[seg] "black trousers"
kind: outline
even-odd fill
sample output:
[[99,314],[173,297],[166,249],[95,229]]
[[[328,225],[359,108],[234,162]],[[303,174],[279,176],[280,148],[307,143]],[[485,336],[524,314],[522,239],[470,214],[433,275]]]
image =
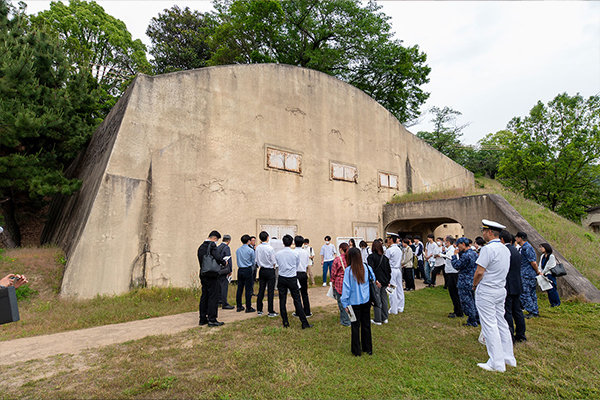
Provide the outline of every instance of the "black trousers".
[[300,284],[300,291],[302,302],[303,308],[305,315],[311,315],[309,298],[308,293],[308,276],[306,272],[297,272],[297,278]]
[[356,321],[351,323],[351,350],[353,355],[361,355],[362,352],[372,353],[372,338],[371,333],[370,310],[371,304],[368,302],[363,304],[351,306],[356,316]]
[[[505,318],[508,323],[509,329],[514,340],[526,340],[525,331],[526,333],[526,328],[525,319],[521,308],[520,295],[518,294],[515,295],[507,294],[505,301]],[[513,320],[515,325],[513,327]]]
[[238,286],[236,294],[236,304],[238,309],[242,308],[242,294],[245,288],[246,309],[251,309],[251,305],[253,286],[253,277],[252,268],[238,268]]
[[268,313],[274,313],[274,302],[275,280],[275,270],[272,268],[263,268],[261,267],[259,271],[259,286],[257,298],[257,311],[262,313],[263,309],[263,300],[265,292],[265,289],[267,289],[267,293]]
[[309,324],[303,309],[298,286],[298,281],[296,277],[284,277],[280,275],[278,278],[278,287],[280,307],[280,313],[282,320],[284,326],[289,326],[288,316],[286,307],[287,295],[289,289],[295,307],[295,311],[301,322],[303,327],[308,326]]
[[229,305],[228,302],[228,292],[229,282],[227,276],[228,275],[219,275],[218,280],[219,289],[219,293],[218,304],[225,306]]
[[200,277],[202,290],[199,306],[199,322],[213,322],[217,320],[217,304],[219,296],[219,286],[218,277]]
[[406,289],[415,289],[414,270],[412,267],[406,268],[407,267],[403,268],[402,267],[403,276],[405,283]]
[[446,273],[445,276],[446,283],[450,297],[452,301],[453,305],[453,313],[462,318],[463,313],[458,292],[457,284],[458,282],[458,273]]
[[419,279],[427,280],[425,273],[424,264],[424,260],[418,260],[418,266],[416,276]]
[[443,266],[435,266],[431,271],[431,284],[435,286],[436,282],[436,276],[442,272],[443,268]]

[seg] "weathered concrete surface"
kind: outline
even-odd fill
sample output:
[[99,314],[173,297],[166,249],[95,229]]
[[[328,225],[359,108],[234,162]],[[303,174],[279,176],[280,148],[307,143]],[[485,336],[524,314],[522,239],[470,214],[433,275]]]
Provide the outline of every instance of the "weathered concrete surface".
[[[324,236],[352,236],[357,226],[372,226],[382,235],[381,206],[395,193],[473,187],[473,175],[410,133],[383,107],[359,90],[328,75],[312,70],[283,65],[268,64],[213,67],[152,77],[139,76],[96,133],[88,150],[73,170],[73,175],[83,179],[84,185],[79,194],[55,205],[44,240],[57,243],[66,250],[68,260],[61,295],[88,298],[100,294],[124,293],[133,285],[190,287],[198,284],[197,247],[212,229],[232,235],[235,250],[243,233],[258,235],[263,224],[293,225],[298,233],[310,238],[317,251]],[[301,174],[267,168],[266,146],[295,152],[303,157]],[[357,183],[332,180],[330,176],[331,161],[358,167]],[[396,174],[399,178],[398,190],[379,187],[378,171]],[[436,166],[436,174],[430,174],[431,164]]]
[[[502,196],[495,194],[486,194],[450,199],[385,205],[383,211],[383,223],[386,230],[395,231],[401,230],[408,231],[420,231],[423,236],[433,231],[440,223],[449,222],[457,222],[463,225],[466,237],[474,238],[480,235],[481,219],[487,219],[494,220],[506,226],[508,230],[514,234],[518,231],[527,232],[529,240],[537,251],[539,244],[549,242],[527,222]],[[583,295],[588,301],[600,303],[600,291],[554,248],[554,253],[558,260],[563,263],[567,272],[566,276],[558,278],[558,285],[561,296]]]
[[596,233],[600,233],[600,207],[595,207],[589,210],[588,209],[588,213],[582,220],[582,225],[586,228]]

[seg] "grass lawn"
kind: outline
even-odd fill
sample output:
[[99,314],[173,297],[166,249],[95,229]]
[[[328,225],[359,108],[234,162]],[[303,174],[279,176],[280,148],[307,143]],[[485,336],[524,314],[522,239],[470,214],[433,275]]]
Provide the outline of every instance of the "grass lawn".
[[301,330],[299,321],[292,321],[291,329],[282,329],[280,320],[262,317],[226,325],[217,329],[202,327],[171,336],[157,336],[91,351],[75,356],[58,356],[48,360],[28,362],[0,368],[0,398],[254,398],[258,399],[305,398],[397,398],[420,399],[443,398],[470,399],[517,398],[521,399],[576,398],[600,399],[600,305],[569,302],[550,310],[546,297],[540,299],[541,318],[527,321],[528,342],[515,346],[518,368],[509,368],[506,373],[491,373],[478,368],[475,363],[487,360],[486,348],[477,342],[479,329],[461,326],[465,319],[449,319],[445,316],[451,309],[450,297],[441,287],[406,293],[406,313],[391,317],[389,325],[373,326],[374,355],[357,358],[350,354],[350,330],[339,325],[335,305],[315,310],[314,329]]

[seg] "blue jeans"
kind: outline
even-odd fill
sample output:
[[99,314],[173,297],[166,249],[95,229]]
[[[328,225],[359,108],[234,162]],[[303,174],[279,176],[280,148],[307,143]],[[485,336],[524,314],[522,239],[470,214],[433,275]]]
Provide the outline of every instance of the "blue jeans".
[[425,259],[424,270],[424,283],[426,284],[430,284],[431,282],[431,267],[428,261],[426,260]]
[[341,325],[346,326],[350,326],[351,324],[350,318],[343,306],[342,307],[341,300],[341,294],[337,293],[337,291],[333,287],[333,292],[334,296],[337,301],[340,313],[340,321]]
[[551,307],[561,306],[560,305],[561,303],[557,288],[557,282],[556,277],[555,277],[551,274],[547,275],[545,275],[552,283],[553,288],[547,291],[548,295],[548,297]]
[[332,263],[333,265],[333,260],[331,261],[325,261],[323,264],[323,283],[327,283],[327,273],[331,271]]

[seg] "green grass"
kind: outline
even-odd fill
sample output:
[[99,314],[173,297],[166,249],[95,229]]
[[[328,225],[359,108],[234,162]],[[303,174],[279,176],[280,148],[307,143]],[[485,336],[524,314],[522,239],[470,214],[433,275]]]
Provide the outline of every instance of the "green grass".
[[440,192],[417,193],[394,197],[390,203],[403,203],[415,201],[421,201],[445,199],[488,193],[494,193],[502,195],[547,241],[565,257],[587,278],[597,287],[600,288],[600,259],[598,255],[600,251],[600,235],[584,229],[581,225],[577,224],[522,196],[505,188],[495,180],[483,178],[477,178],[474,190],[452,190]]
[[[464,320],[445,318],[452,306],[447,292],[440,287],[407,293],[406,313],[391,317],[389,325],[373,326],[374,355],[357,358],[350,354],[350,329],[339,326],[336,305],[315,310],[314,329],[301,330],[298,320],[293,320],[291,328],[283,329],[279,319],[257,318],[227,325],[217,330],[199,328],[171,336],[157,336],[89,352],[81,356],[57,357],[51,360],[29,362],[0,368],[0,375],[11,377],[0,384],[0,398],[211,398],[278,399],[285,398],[354,399],[358,398],[455,399],[492,399],[501,398],[538,399],[559,398],[596,399],[600,397],[600,305],[565,301],[561,307],[549,309],[547,298],[540,299],[541,317],[527,322],[528,342],[515,346],[518,367],[501,374],[482,371],[475,363],[487,360],[486,348],[476,341],[480,330],[461,326]],[[44,369],[50,362],[53,368],[51,373]]]

